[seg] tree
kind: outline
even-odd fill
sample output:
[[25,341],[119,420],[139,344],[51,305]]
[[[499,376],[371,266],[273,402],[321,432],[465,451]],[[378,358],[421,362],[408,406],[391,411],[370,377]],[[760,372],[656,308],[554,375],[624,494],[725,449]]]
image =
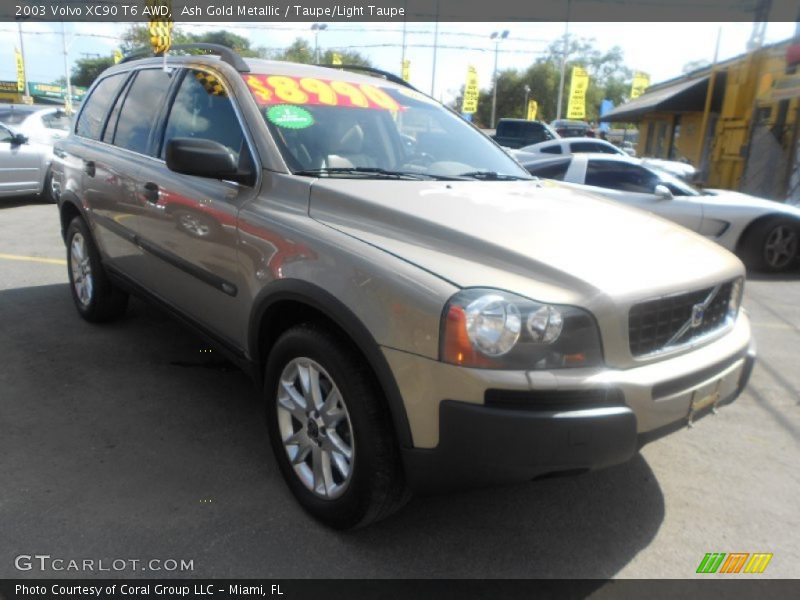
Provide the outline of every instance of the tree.
[[687,74],[697,70],[708,68],[712,65],[708,60],[704,59],[698,59],[686,63],[682,69],[682,74]]
[[[316,64],[314,49],[308,41],[302,38],[296,38],[288,47],[282,50],[273,52],[268,55],[272,59],[305,64]],[[343,64],[348,65],[373,66],[371,61],[366,57],[355,51],[343,49],[342,50],[332,49],[328,49],[321,53],[320,64],[332,64],[334,52],[339,54]]]
[[100,74],[106,69],[114,64],[113,56],[93,58],[83,58],[77,60],[71,71],[71,84],[77,86],[89,87]]
[[[537,101],[539,106],[537,120],[548,121],[555,119],[564,42],[563,38],[552,43],[545,54],[524,70],[509,69],[498,73],[497,92],[497,117],[523,118],[527,112],[524,89],[526,84],[532,89],[528,97]],[[586,119],[596,121],[599,115],[599,107],[602,100],[608,98],[618,105],[625,101],[629,92],[633,73],[624,63],[624,54],[620,47],[614,47],[605,53],[594,48],[594,40],[574,37],[569,40],[562,106],[562,116],[566,115],[569,92],[571,70],[573,66],[583,66],[587,71],[590,78],[586,96]],[[490,122],[492,94],[492,85],[480,92],[478,110],[473,119],[479,125],[488,126]],[[463,89],[452,106],[460,111],[463,93]]]

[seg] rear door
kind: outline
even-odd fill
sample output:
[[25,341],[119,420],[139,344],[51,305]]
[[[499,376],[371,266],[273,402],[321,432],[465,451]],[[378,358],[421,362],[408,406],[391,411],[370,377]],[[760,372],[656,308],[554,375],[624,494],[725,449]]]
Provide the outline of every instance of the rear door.
[[20,195],[40,192],[43,178],[42,172],[44,159],[42,155],[43,149],[29,143],[19,144],[13,142],[15,135],[9,128],[0,124],[0,196]]
[[[219,338],[229,342],[240,337],[241,325],[236,315],[247,315],[246,307],[240,305],[244,283],[237,261],[237,216],[239,208],[256,193],[256,162],[238,111],[221,76],[208,70],[180,69],[174,97],[163,124],[163,135],[156,145],[155,156],[143,163],[136,185],[149,199],[139,221],[138,237],[147,254],[146,286],[165,300],[203,325]],[[167,143],[174,138],[192,138],[213,140],[226,146],[238,157],[241,169],[251,171],[255,177],[251,185],[177,173],[168,169],[165,160]]]

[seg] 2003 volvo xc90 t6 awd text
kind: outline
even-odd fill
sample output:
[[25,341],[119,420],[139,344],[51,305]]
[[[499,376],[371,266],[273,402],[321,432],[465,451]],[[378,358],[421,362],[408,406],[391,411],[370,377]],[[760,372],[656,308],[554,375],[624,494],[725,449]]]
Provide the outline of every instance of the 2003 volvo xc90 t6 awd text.
[[104,72],[90,90],[68,138],[58,144],[54,169],[72,292],[79,314],[93,323],[122,316],[130,292],[155,300],[201,332],[254,377],[265,401],[270,441],[287,484],[305,510],[340,529],[362,525],[392,513],[414,491],[531,479],[551,472],[588,470],[629,460],[642,443],[736,397],[746,383],[754,360],[748,319],[740,309],[745,268],[730,252],[665,220],[535,179],[493,142],[449,110],[390,75],[242,58],[225,48],[211,48],[218,56],[170,56],[126,60]]

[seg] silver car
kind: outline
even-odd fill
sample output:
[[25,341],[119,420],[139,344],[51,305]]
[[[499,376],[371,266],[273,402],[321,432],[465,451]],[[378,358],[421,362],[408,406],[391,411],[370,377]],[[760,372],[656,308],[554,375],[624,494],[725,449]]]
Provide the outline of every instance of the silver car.
[[297,501],[313,516],[337,528],[361,526],[386,516],[417,492],[532,479],[552,472],[589,470],[627,461],[644,444],[734,400],[747,383],[755,357],[748,317],[740,308],[745,268],[733,254],[688,230],[633,209],[534,179],[498,146],[447,108],[392,75],[242,58],[225,47],[215,47],[216,56],[168,57],[125,60],[104,72],[90,90],[69,137],[59,144],[54,170],[73,301],[83,319],[100,322],[122,317],[131,292],[164,306],[252,375],[265,407],[269,438],[280,470]]
[[69,131],[71,119],[62,107],[16,104],[0,105],[0,122],[12,127],[17,131],[27,136],[31,142],[52,146],[58,141],[66,137]]
[[563,158],[523,160],[523,164],[531,174],[545,178],[556,179],[585,192],[596,194],[654,213],[686,227],[737,253],[754,270],[777,272],[795,268],[800,257],[800,208],[728,190],[699,189],[643,161],[627,157],[602,154],[582,154]]
[[26,136],[0,123],[0,197],[17,196],[34,194],[49,197],[49,180],[50,150],[47,146],[29,141]]

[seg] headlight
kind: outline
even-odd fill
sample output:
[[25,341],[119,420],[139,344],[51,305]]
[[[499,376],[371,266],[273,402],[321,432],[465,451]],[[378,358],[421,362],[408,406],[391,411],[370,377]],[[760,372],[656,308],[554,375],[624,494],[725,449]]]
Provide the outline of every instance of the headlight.
[[728,307],[728,317],[733,320],[737,318],[739,310],[740,309],[744,290],[744,279],[740,277],[733,281]]
[[602,352],[598,330],[594,319],[588,312],[574,307],[543,304],[508,292],[488,289],[467,289],[458,293],[448,302],[443,315],[440,356],[444,362],[464,366],[499,369],[544,369],[591,366],[602,363]]

